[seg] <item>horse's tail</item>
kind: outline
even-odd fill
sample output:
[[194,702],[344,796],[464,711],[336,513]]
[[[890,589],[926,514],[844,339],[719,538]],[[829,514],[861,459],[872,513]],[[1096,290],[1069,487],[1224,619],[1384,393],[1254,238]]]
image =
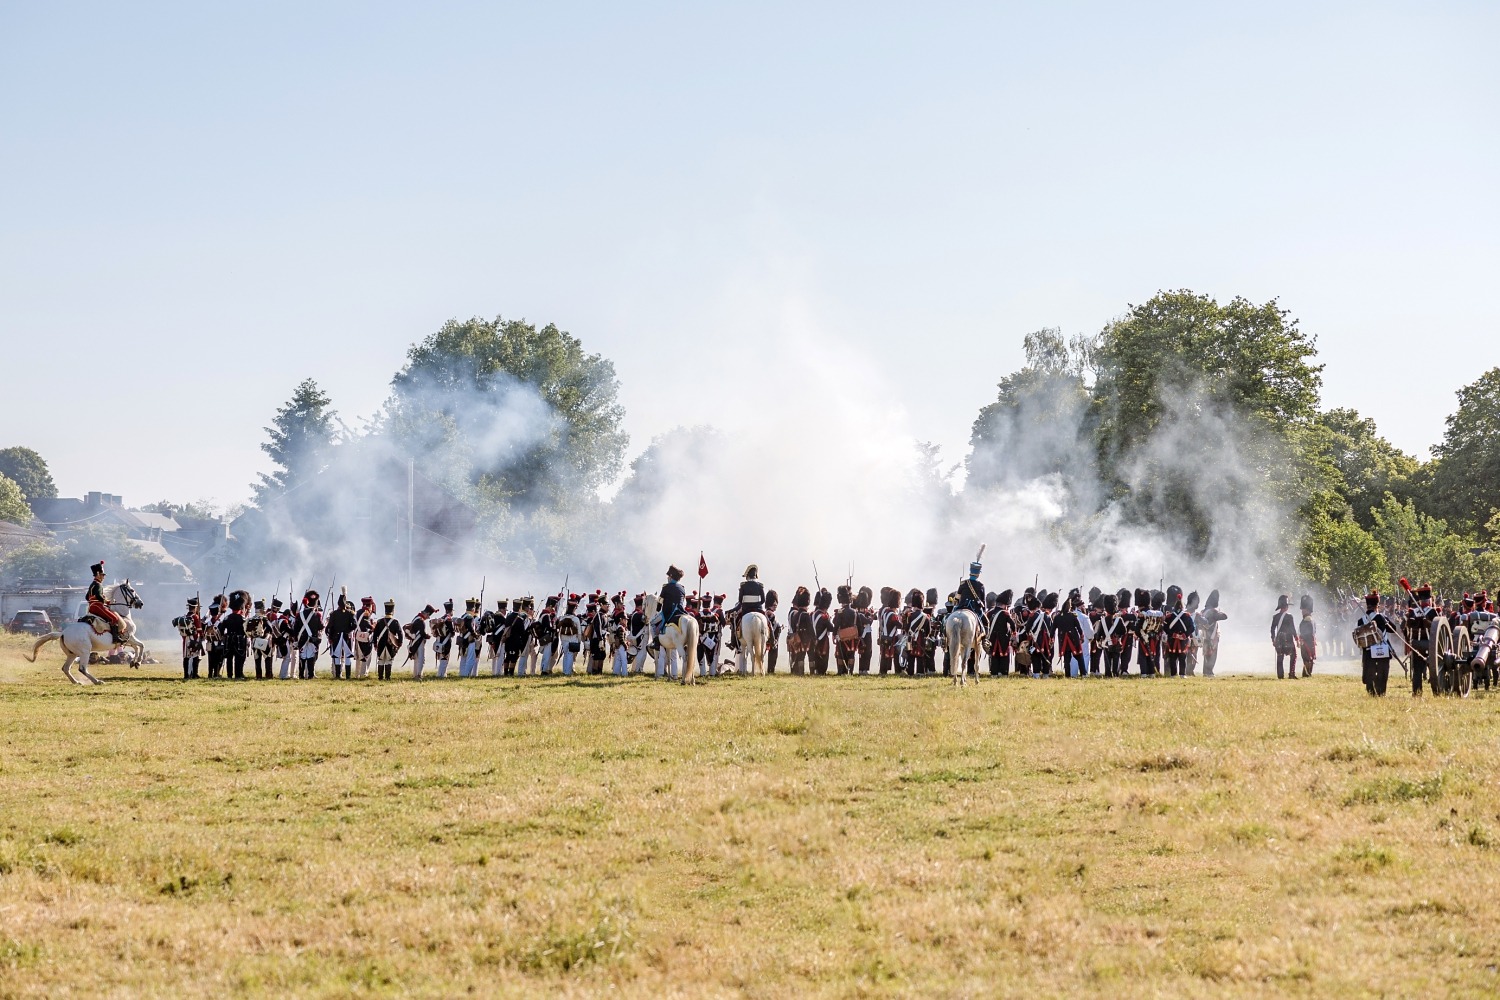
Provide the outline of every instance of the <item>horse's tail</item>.
[[62,633],[54,631],[37,640],[27,658],[29,662],[36,662],[37,655],[42,646],[52,641],[62,639]]

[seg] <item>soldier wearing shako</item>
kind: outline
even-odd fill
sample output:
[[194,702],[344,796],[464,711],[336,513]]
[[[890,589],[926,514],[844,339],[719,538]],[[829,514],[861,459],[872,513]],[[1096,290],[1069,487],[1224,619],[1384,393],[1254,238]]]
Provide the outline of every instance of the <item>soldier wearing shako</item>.
[[527,598],[512,600],[513,611],[505,626],[503,634],[504,662],[503,672],[509,676],[522,676],[525,672],[522,659],[526,647],[531,637],[532,621]]
[[295,645],[299,659],[298,679],[312,679],[315,675],[315,667],[325,629],[325,622],[320,604],[320,594],[310,588],[305,593],[297,613]]
[[1357,621],[1357,627],[1369,627],[1374,629],[1373,641],[1361,648],[1362,680],[1367,691],[1372,696],[1383,697],[1386,693],[1392,649],[1391,636],[1396,627],[1380,609],[1381,596],[1378,591],[1373,591],[1364,598],[1366,612]]
[[536,647],[536,672],[540,675],[551,674],[558,636],[558,620],[557,607],[560,599],[556,594],[546,597],[542,611],[538,614],[532,629]]
[[979,577],[982,567],[981,562],[975,561],[969,565],[968,577],[960,582],[957,591],[957,607],[973,612],[977,619],[982,622],[986,611],[986,591]]
[[602,675],[607,652],[607,635],[608,627],[602,593],[598,592],[588,597],[587,610],[583,622],[584,626],[583,641],[588,651],[588,664],[585,672],[590,675]]
[[356,678],[363,679],[367,677],[369,663],[374,653],[375,602],[372,595],[361,599],[360,609],[356,616],[354,639],[356,662]]
[[395,618],[396,602],[389,598],[384,604],[384,615],[373,624],[372,639],[377,662],[377,679],[389,681],[392,677],[393,660],[402,647],[403,641],[403,632],[401,623]]
[[224,639],[221,630],[225,611],[223,598],[221,594],[211,600],[208,617],[204,622],[204,636],[208,659],[207,678],[216,679],[221,676],[226,650]]
[[486,647],[486,655],[491,667],[491,676],[501,676],[503,668],[503,633],[511,618],[508,599],[499,599],[496,603],[496,609],[486,615],[482,621]]
[[[562,675],[572,677],[575,658],[582,650],[582,636],[583,626],[576,611],[580,595],[569,593],[565,602],[563,613],[558,617],[557,624],[559,649],[562,661]],[[670,620],[674,623],[681,612],[680,604]]]
[[481,598],[468,598],[465,603],[465,613],[457,621],[455,631],[460,647],[459,651],[460,661],[459,674],[461,678],[474,677],[477,673],[478,657],[482,640],[479,630],[482,602]]
[[779,594],[773,589],[767,591],[764,611],[768,624],[768,634],[766,668],[768,673],[774,673],[779,659],[780,640],[782,633],[782,626],[776,617],[779,605]]
[[353,679],[355,644],[354,635],[357,623],[352,602],[341,591],[335,609],[329,613],[326,624],[330,657],[332,662],[334,679]]
[[264,599],[256,599],[253,604],[253,612],[245,623],[245,629],[250,645],[256,679],[269,679],[273,677],[273,659],[271,650],[270,629]]
[[185,614],[172,620],[172,626],[180,632],[182,644],[183,679],[197,679],[199,675],[199,665],[204,646],[204,624],[199,612],[199,597],[194,597],[187,600]]
[[117,646],[123,641],[122,632],[123,621],[118,614],[111,610],[104,592],[105,566],[104,559],[90,567],[92,578],[87,590],[88,613],[98,617],[108,624],[113,641]]
[[427,644],[430,637],[427,620],[438,610],[428,603],[403,629],[408,645],[407,659],[411,661],[414,680],[420,681],[425,667]]
[[1276,671],[1279,679],[1287,676],[1296,677],[1296,662],[1297,630],[1290,612],[1290,595],[1283,594],[1278,597],[1277,607],[1271,620],[1270,635],[1276,655]]
[[453,615],[454,601],[450,598],[443,602],[443,614],[434,618],[431,624],[431,629],[433,640],[433,652],[436,663],[436,672],[439,679],[446,677],[453,645],[455,629]]

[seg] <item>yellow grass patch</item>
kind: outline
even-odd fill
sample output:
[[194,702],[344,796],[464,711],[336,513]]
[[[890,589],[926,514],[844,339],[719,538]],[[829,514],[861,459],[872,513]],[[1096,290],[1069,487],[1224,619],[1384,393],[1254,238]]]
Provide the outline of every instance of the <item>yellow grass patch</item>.
[[1494,761],[1496,700],[1369,699],[1351,678],[1085,681],[1001,679],[959,692],[940,680],[781,678],[712,681],[691,690],[639,679],[340,682],[175,682],[169,668],[100,668],[110,683],[96,690],[67,686],[50,658],[33,668],[9,637],[0,641],[0,996],[223,995],[1037,996],[1493,995],[1500,990],[1500,786]]

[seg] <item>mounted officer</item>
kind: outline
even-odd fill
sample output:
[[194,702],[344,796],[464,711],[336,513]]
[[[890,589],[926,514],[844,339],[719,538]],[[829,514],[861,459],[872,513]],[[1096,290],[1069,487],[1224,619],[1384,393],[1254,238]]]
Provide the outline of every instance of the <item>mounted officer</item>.
[[118,645],[123,642],[122,629],[123,623],[119,615],[110,609],[104,592],[105,566],[104,559],[91,566],[92,581],[87,590],[88,613],[96,616],[108,624],[113,641]]

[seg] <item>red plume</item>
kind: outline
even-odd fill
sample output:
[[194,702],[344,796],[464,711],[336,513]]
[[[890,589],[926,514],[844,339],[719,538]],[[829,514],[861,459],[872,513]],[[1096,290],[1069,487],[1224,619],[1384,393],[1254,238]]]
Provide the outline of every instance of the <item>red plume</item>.
[[1401,577],[1399,581],[1401,587],[1410,594],[1412,589],[1406,577]]

